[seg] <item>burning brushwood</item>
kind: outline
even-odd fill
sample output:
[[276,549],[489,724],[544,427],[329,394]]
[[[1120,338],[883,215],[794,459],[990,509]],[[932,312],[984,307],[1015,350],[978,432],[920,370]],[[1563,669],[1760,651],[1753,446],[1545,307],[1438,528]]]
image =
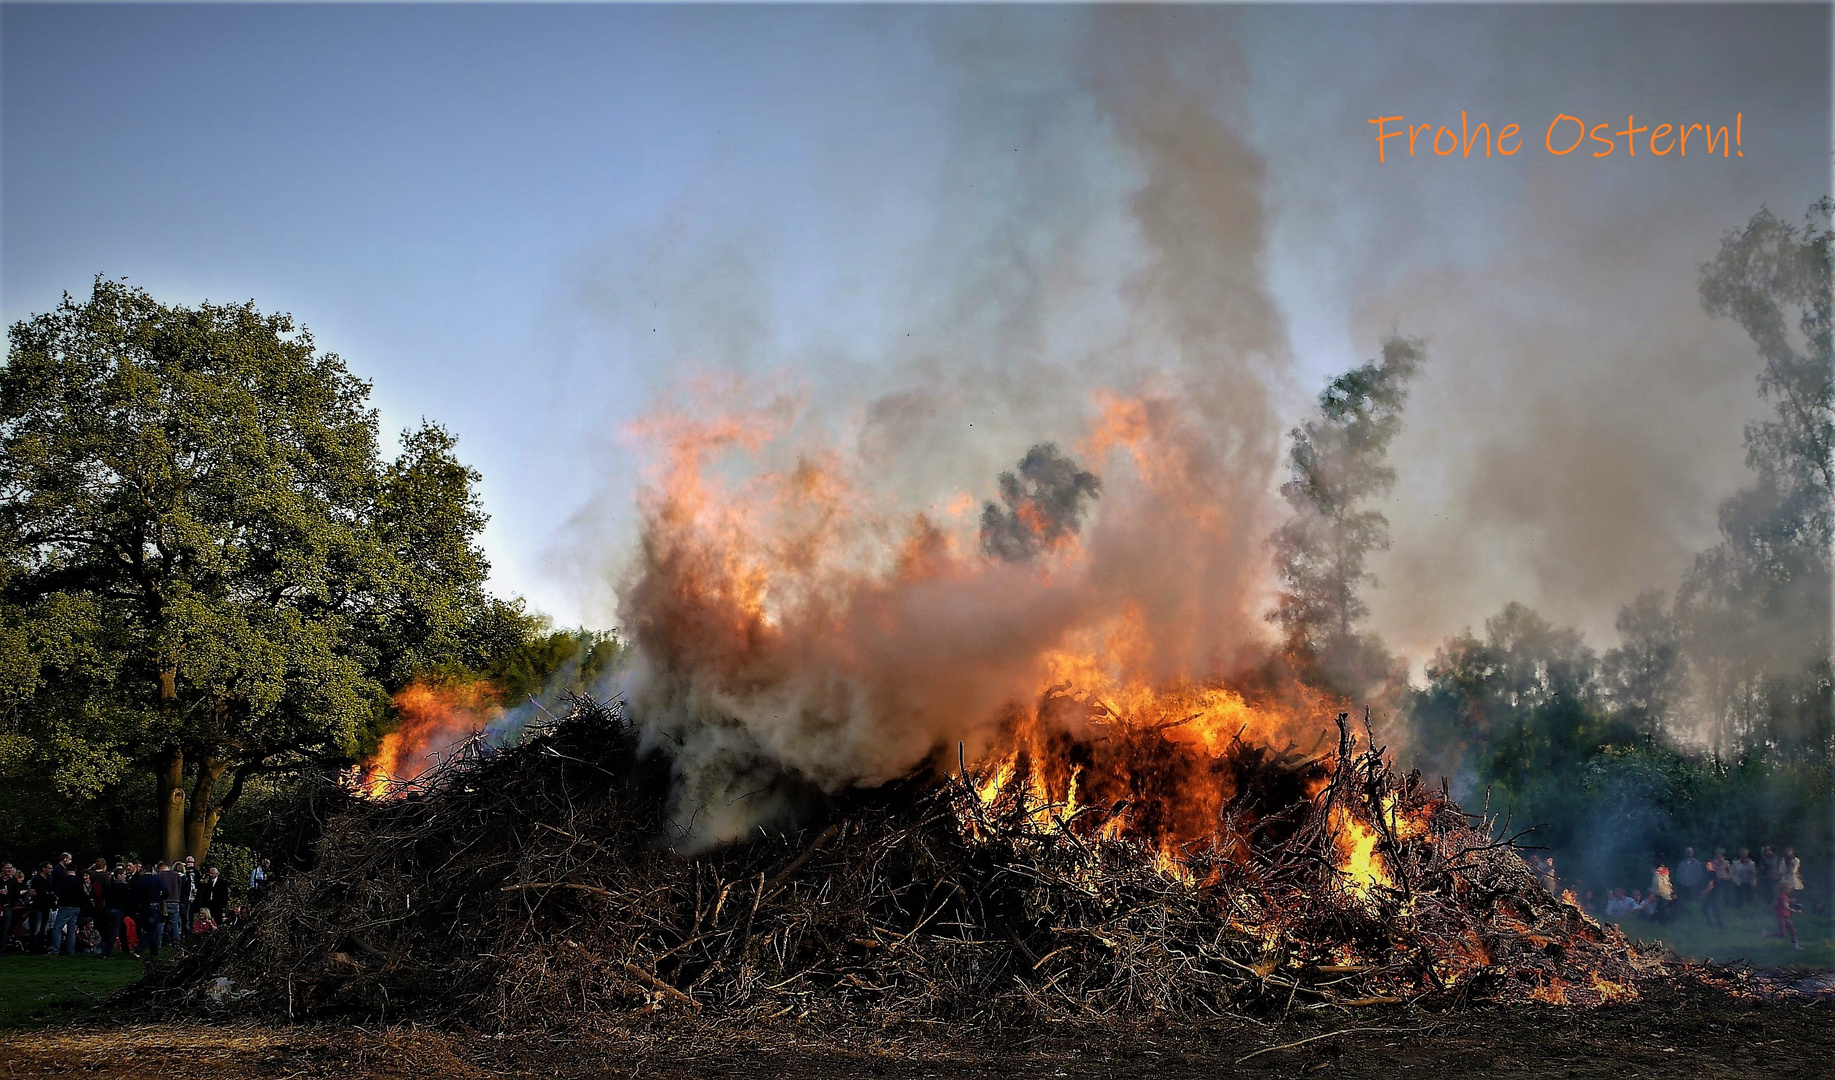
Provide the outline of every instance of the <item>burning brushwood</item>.
[[686,857],[661,843],[670,783],[668,761],[647,753],[619,709],[582,699],[572,716],[492,755],[457,755],[404,797],[376,801],[348,788],[336,798],[307,864],[285,876],[238,930],[211,939],[158,978],[189,1001],[226,975],[277,1010],[358,1014],[466,1006],[466,1014],[522,1022],[662,1006],[765,1018],[791,1010],[854,1010],[878,1017],[983,1019],[1276,1009],[1313,1003],[1350,1007],[1426,996],[1591,1004],[1633,994],[1644,961],[1619,934],[1544,891],[1518,855],[1415,775],[1397,776],[1378,747],[1339,716],[1337,747],[1322,756],[1231,743],[1217,760],[1235,776],[1207,840],[1157,832],[1151,805],[1042,798],[1030,763],[1014,758],[904,780],[831,800],[822,829],[764,836]]

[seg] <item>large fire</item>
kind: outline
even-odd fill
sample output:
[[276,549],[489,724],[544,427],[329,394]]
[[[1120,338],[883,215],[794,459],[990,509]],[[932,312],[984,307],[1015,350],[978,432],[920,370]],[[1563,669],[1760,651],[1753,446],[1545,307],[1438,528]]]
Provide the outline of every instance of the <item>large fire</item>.
[[[777,769],[829,790],[890,780],[928,761],[939,773],[965,769],[987,803],[1019,797],[1042,822],[1138,841],[1169,874],[1188,875],[1195,853],[1243,854],[1256,830],[1295,826],[1261,821],[1255,809],[1323,793],[1330,766],[1314,766],[1308,791],[1263,794],[1244,785],[1268,782],[1256,762],[1278,748],[1320,747],[1344,703],[1296,682],[1269,648],[1258,612],[1266,599],[1265,523],[1210,435],[1194,430],[1174,400],[1101,394],[1077,453],[1104,470],[1100,481],[1052,447],[1035,447],[983,506],[978,543],[962,492],[941,494],[927,511],[905,512],[865,489],[862,464],[842,451],[797,449],[789,438],[794,410],[656,417],[638,431],[662,452],[643,501],[642,562],[623,595],[626,622],[644,664],[633,691],[633,714],[675,753],[683,795],[675,816],[692,841],[733,838],[772,813],[767,774]],[[1331,810],[1347,890],[1358,896],[1391,882],[1379,849],[1382,827],[1346,807]]]
[[488,680],[435,682],[415,681],[393,696],[392,703],[401,724],[383,737],[375,755],[357,767],[352,785],[371,798],[389,798],[404,793],[414,780],[438,763],[442,755],[480,731],[502,714],[499,691]]

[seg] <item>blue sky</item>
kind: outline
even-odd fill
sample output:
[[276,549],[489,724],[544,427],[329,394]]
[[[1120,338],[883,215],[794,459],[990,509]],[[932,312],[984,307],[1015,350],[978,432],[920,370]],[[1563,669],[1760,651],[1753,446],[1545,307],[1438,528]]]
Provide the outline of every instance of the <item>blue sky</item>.
[[[1131,187],[1140,178],[1088,96],[1105,57],[1100,21],[1080,9],[567,6],[5,6],[1,314],[10,322],[83,291],[96,272],[125,276],[171,302],[252,299],[294,314],[374,385],[386,429],[435,418],[483,473],[497,583],[565,622],[612,620],[598,563],[578,558],[581,525],[613,552],[628,541],[631,465],[614,436],[688,364],[764,369],[816,357],[834,386],[869,388],[888,358],[909,356],[911,339],[963,347],[938,281],[970,281],[1003,258],[1072,235],[1084,253],[1080,301],[1054,307],[1044,347],[1074,349],[1126,277]],[[1628,597],[1641,577],[1671,578],[1740,474],[1738,427],[1753,409],[1750,358],[1703,320],[1691,297],[1693,266],[1761,203],[1793,215],[1826,190],[1830,146],[1827,9],[1258,9],[1195,13],[1172,61],[1181,81],[1249,137],[1267,165],[1265,269],[1296,358],[1286,393],[1295,416],[1323,374],[1372,353],[1377,329],[1426,333],[1448,355],[1422,388],[1388,578],[1406,594],[1377,614],[1402,640],[1419,645],[1520,595],[1594,627],[1611,623],[1602,582]],[[1647,160],[1609,166],[1539,153],[1541,126],[1557,109],[1608,119],[1632,109],[1687,117],[1744,111],[1749,159],[1686,168]],[[1523,124],[1535,150],[1515,163],[1375,163],[1365,116],[1401,113],[1456,121],[1460,107]],[[1598,485],[1585,477],[1606,456],[1623,460],[1610,429],[1654,412],[1648,464]],[[1657,549],[1586,555],[1655,528],[1672,541]],[[1661,417],[1687,416],[1699,430],[1678,450]],[[1498,476],[1559,474],[1498,498]],[[1526,403],[1506,414],[1473,420],[1474,401]]]

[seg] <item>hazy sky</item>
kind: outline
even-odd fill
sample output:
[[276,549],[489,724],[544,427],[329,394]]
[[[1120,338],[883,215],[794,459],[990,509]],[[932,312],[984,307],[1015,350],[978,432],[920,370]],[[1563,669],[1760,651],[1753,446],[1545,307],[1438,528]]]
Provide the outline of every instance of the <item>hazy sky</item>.
[[[458,433],[462,457],[482,471],[496,583],[564,622],[610,623],[606,571],[629,540],[633,465],[618,433],[685,369],[797,370],[834,399],[872,400],[881,372],[915,364],[998,367],[1011,352],[1074,356],[1104,347],[1138,247],[1132,217],[1142,167],[1096,99],[1110,61],[1107,16],[1087,8],[212,6],[7,5],[4,10],[4,172],[0,311],[9,323],[87,289],[93,274],[124,275],[166,301],[247,300],[294,314],[374,385],[387,430],[434,417]],[[1368,7],[1128,12],[1155,21],[1170,81],[1239,131],[1261,157],[1266,275],[1293,357],[1278,392],[1291,426],[1325,375],[1372,355],[1389,328],[1427,337],[1431,351],[1403,441],[1377,625],[1418,660],[1435,640],[1519,597],[1600,637],[1616,605],[1646,586],[1672,586],[1691,553],[1712,540],[1715,503],[1743,479],[1740,427],[1757,409],[1752,350],[1696,303],[1695,268],[1762,204],[1794,218],[1830,187],[1829,7]],[[1558,112],[1597,122],[1732,124],[1739,112],[1743,157],[1650,157],[1549,156],[1543,130]],[[1472,123],[1521,124],[1524,148],[1512,158],[1408,156],[1397,140],[1379,165],[1368,117],[1459,124],[1461,108]],[[1071,431],[1013,430],[984,445],[989,464]],[[956,481],[992,489],[993,467]]]

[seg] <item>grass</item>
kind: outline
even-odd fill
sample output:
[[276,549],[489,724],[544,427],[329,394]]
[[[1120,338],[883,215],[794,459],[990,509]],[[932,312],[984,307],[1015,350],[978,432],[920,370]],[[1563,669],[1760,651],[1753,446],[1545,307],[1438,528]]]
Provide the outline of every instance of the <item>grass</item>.
[[1686,905],[1669,925],[1658,925],[1637,916],[1616,921],[1627,935],[1642,941],[1659,941],[1679,955],[1694,960],[1745,961],[1757,967],[1793,966],[1815,968],[1835,968],[1835,919],[1806,910],[1792,918],[1804,951],[1793,950],[1787,940],[1763,937],[1763,933],[1777,929],[1770,911],[1755,904],[1744,909],[1726,908],[1724,929],[1708,926],[1696,905]]
[[8,954],[0,957],[0,1031],[38,1027],[92,1006],[114,990],[139,979],[144,969],[140,961],[118,955],[107,960],[94,956],[56,956]]

